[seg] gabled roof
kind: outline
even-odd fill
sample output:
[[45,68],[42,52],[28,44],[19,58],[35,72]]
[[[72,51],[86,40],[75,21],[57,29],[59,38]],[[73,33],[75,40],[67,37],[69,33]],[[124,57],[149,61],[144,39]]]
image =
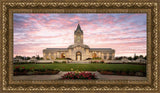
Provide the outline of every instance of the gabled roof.
[[43,52],[46,51],[67,51],[67,48],[47,48],[43,50]]
[[90,48],[90,51],[103,51],[101,52],[110,51],[115,52],[115,50],[111,48]]
[[67,48],[73,48],[79,46],[84,48],[88,48],[89,50],[89,46],[87,45],[83,45],[85,44],[81,45],[71,45]]

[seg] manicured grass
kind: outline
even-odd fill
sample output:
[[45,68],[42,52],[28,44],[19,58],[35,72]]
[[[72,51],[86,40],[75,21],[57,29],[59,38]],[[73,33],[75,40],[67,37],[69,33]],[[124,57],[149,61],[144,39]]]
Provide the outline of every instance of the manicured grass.
[[145,72],[146,70],[146,65],[141,65],[125,64],[65,64],[59,63],[56,63],[52,64],[15,64],[14,67],[15,70],[15,67],[20,66],[20,68],[30,69],[30,68],[34,67],[34,69],[51,69],[63,71],[71,71],[72,68],[73,70],[74,71],[78,70],[81,71],[97,71],[98,69],[100,70],[104,70],[119,71],[141,71]]

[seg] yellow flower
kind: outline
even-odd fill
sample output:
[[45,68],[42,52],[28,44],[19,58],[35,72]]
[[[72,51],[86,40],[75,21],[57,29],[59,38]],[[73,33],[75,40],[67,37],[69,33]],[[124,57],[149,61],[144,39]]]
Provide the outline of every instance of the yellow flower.
[[71,68],[71,71],[73,71],[73,68]]

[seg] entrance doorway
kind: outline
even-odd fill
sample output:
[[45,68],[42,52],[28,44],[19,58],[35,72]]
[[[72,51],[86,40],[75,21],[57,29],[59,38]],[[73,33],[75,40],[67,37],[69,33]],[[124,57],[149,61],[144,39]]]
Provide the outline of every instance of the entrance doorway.
[[82,55],[80,51],[79,51],[77,52],[76,53],[76,60],[78,61],[82,60]]
[[65,54],[63,52],[61,55],[61,58],[65,58]]

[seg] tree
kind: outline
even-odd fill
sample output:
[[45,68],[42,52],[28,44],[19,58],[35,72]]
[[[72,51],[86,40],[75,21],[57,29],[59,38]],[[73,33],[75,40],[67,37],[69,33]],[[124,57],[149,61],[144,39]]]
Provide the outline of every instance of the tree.
[[22,58],[24,57],[20,56],[16,56],[15,58],[23,59]]
[[128,57],[128,60],[132,60],[133,58],[132,57]]
[[38,54],[36,57],[37,60],[40,60],[40,58]]
[[147,55],[143,58],[146,60],[147,60]]
[[40,57],[40,60],[43,60],[43,57]]
[[114,59],[119,60],[120,60],[124,57],[117,57]]
[[143,55],[138,56],[141,58],[143,58]]
[[26,60],[30,60],[31,58],[27,56],[26,59]]
[[139,59],[138,58],[138,56],[134,56],[133,60]]

